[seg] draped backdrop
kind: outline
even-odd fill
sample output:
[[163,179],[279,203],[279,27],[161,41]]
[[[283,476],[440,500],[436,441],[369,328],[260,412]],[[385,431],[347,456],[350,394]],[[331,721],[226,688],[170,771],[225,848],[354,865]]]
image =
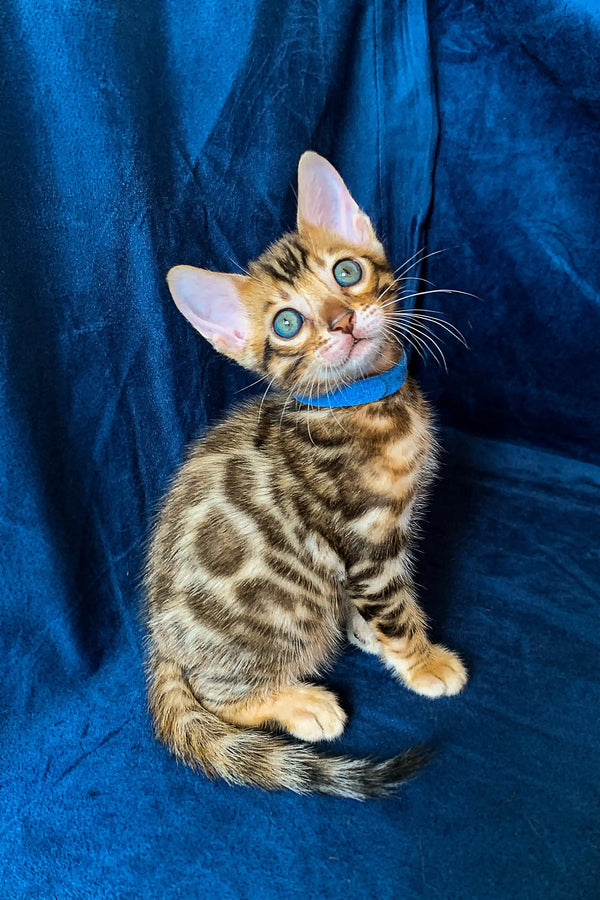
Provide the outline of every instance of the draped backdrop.
[[[2,898],[347,898],[597,898],[599,875],[598,745],[600,398],[598,371],[600,256],[600,11],[595,0],[509,0],[501,4],[447,0],[240,0],[236,3],[190,0],[4,0],[0,9],[0,877]],[[428,511],[417,575],[434,636],[461,651],[473,677],[461,697],[431,701],[410,694],[366,655],[347,649],[328,679],[351,714],[351,724],[335,750],[384,756],[424,740],[436,748],[434,762],[396,797],[367,804],[226,787],[182,768],[154,741],[145,709],[140,574],[150,520],[190,440],[251,392],[252,376],[214,353],[181,317],[168,297],[164,273],[178,262],[236,272],[294,222],[296,162],[308,147],[330,158],[375,224],[396,267],[420,251],[431,255],[411,271],[431,293],[404,302],[440,311],[465,335],[468,350],[439,328],[446,366],[413,353],[412,368],[439,411],[442,469]]]

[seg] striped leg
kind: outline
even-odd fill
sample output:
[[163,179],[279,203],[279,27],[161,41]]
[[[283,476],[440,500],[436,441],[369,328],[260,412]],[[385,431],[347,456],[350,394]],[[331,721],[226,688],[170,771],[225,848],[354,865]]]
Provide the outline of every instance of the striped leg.
[[[432,644],[427,637],[424,615],[416,600],[412,581],[407,572],[406,559],[401,556],[380,566],[375,565],[361,572],[356,566],[354,575],[355,589],[350,596],[362,622],[352,614],[350,627],[355,637],[354,642],[369,652],[376,652],[410,689],[425,696],[432,697],[456,694],[465,686],[468,677],[465,667],[455,653],[440,645]],[[366,628],[369,632],[373,641],[368,640]]]

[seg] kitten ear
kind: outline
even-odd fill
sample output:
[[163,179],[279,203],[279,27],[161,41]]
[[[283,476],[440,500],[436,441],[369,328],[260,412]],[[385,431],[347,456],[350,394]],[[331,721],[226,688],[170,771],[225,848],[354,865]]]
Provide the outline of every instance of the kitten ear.
[[250,330],[250,323],[248,315],[240,297],[239,289],[246,280],[245,276],[224,274],[184,265],[173,267],[168,273],[167,280],[172,297],[178,308],[193,326],[198,331],[218,350],[236,359],[242,356],[247,347]]
[[369,218],[362,212],[347,189],[342,179],[334,167],[324,158],[312,151],[307,151],[301,157],[298,169],[298,207],[297,216],[298,230],[302,231],[304,226],[315,226],[334,233],[340,236],[349,243],[361,246],[369,245],[376,240],[375,234]]

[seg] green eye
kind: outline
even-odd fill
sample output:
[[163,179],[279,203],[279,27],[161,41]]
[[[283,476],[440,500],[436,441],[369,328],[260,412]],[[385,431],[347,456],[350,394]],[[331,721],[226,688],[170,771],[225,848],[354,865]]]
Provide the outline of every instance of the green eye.
[[362,277],[362,269],[358,262],[352,259],[344,259],[337,262],[333,269],[333,273],[336,280],[342,287],[352,286],[358,283]]
[[304,322],[304,318],[300,313],[293,309],[283,309],[275,317],[273,323],[273,329],[278,336],[284,338],[292,338],[298,334]]

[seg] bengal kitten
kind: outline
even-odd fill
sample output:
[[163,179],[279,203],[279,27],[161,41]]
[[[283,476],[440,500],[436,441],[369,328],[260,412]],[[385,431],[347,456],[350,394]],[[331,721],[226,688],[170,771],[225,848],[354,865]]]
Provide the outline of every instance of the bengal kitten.
[[229,275],[178,265],[168,273],[169,288],[180,311],[215,348],[265,378],[273,390],[237,409],[195,445],[170,490],[155,529],[147,563],[149,702],[158,736],[184,762],[231,782],[359,798],[383,795],[415,771],[423,760],[415,749],[385,762],[321,756],[305,743],[297,744],[264,728],[283,730],[305,742],[336,739],[344,729],[346,715],[332,691],[309,682],[329,667],[345,636],[380,658],[411,689],[427,697],[455,694],[466,684],[467,672],[455,653],[430,642],[412,581],[411,548],[415,518],[434,468],[429,407],[410,378],[395,393],[358,405],[312,406],[335,389],[393,369],[402,355],[394,323],[395,278],[368,217],[359,209],[336,170],[322,157],[307,151],[299,163],[297,231],[283,236],[250,265],[247,275]]

